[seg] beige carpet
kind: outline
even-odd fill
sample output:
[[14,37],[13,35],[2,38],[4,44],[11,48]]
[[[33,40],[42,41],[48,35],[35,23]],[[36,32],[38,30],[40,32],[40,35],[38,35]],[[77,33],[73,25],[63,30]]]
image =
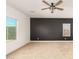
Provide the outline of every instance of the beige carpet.
[[72,53],[73,47],[73,43],[72,42],[70,43],[64,42],[66,43],[62,42],[64,43],[60,42],[62,43],[47,42],[40,42],[36,43],[31,43],[27,45],[26,45],[23,47],[14,52],[6,57],[6,59],[73,59],[73,51]]

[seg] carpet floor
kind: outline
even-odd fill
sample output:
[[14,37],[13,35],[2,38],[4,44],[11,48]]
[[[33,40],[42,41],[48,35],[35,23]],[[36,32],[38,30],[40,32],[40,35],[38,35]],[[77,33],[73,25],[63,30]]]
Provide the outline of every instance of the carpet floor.
[[12,53],[6,56],[6,59],[73,59],[73,43],[71,42],[36,42],[38,43],[34,42],[32,43],[30,43],[26,45]]

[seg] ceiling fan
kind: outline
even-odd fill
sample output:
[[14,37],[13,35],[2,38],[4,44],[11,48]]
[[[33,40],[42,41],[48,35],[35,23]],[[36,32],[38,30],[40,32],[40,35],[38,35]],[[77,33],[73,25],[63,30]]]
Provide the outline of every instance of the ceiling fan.
[[59,5],[64,1],[60,0],[56,3],[53,3],[53,2],[50,4],[44,0],[42,2],[49,6],[48,8],[44,8],[40,10],[43,10],[50,9],[52,14],[55,8],[56,9],[63,11],[61,10],[63,10],[65,9],[57,7],[55,7]]

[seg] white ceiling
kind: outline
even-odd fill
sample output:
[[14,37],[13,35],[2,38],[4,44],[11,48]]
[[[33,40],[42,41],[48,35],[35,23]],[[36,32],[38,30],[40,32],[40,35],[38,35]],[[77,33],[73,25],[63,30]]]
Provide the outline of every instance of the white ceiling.
[[[34,17],[39,18],[37,17],[42,18],[72,18],[73,16],[73,0],[63,0],[63,3],[61,5],[57,6],[65,9],[63,11],[55,10],[54,9],[54,13],[50,13],[52,12],[49,10],[40,10],[45,7],[50,7],[46,5],[41,1],[43,0],[7,0],[7,4],[8,4],[14,7],[23,12],[27,15],[31,17]],[[60,1],[58,0],[46,0],[48,3]]]

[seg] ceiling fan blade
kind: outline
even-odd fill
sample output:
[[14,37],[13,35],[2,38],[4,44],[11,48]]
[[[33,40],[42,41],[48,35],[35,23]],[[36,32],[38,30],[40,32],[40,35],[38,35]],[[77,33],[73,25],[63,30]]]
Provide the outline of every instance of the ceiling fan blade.
[[59,1],[55,4],[55,6],[59,5],[64,1],[61,0]]
[[46,4],[47,5],[52,6],[50,4],[43,0],[42,2]]
[[46,8],[44,8],[40,10],[50,9],[50,7]]
[[55,9],[61,10],[61,11],[65,9],[61,8],[55,7]]

